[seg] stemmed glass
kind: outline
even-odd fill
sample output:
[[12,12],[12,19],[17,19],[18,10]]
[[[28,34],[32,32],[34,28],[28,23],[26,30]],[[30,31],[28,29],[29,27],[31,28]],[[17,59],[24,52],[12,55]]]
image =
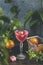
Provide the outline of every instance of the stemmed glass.
[[26,30],[16,30],[15,33],[16,38],[20,43],[20,54],[18,55],[17,56],[18,59],[25,59],[25,55],[22,53],[23,49],[23,43],[26,39],[28,36],[28,31]]

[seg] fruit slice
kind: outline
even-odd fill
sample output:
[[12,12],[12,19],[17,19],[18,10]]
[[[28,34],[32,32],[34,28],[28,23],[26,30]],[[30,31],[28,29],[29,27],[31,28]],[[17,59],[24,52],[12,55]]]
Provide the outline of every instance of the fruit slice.
[[43,44],[39,44],[37,48],[36,47],[36,52],[38,52],[43,51]]
[[34,37],[35,38],[30,38],[29,41],[33,44],[39,45],[38,44],[38,39]]

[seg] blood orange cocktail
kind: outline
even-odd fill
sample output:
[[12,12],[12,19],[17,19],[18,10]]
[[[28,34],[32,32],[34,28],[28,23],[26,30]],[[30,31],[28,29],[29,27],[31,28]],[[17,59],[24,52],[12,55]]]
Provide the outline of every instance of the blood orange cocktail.
[[18,41],[21,42],[22,41],[23,43],[26,39],[28,35],[28,31],[24,30],[25,31],[19,31],[17,29],[15,34]]
[[19,59],[25,59],[25,57],[23,53],[22,54],[23,48],[23,43],[26,39],[28,36],[28,31],[26,30],[16,30],[15,33],[16,38],[20,43],[20,54],[16,57]]

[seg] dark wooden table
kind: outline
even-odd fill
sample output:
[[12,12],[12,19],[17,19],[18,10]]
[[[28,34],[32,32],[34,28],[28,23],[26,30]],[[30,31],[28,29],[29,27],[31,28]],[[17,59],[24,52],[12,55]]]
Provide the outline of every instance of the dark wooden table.
[[43,65],[43,60],[42,62],[38,61],[40,62],[36,62],[35,60],[29,60],[29,56],[28,58],[27,54],[25,60],[17,60],[14,62],[10,62],[10,65]]
[[[40,62],[36,62],[35,60],[29,60],[29,57],[25,52],[26,51],[28,50],[27,46],[28,48],[27,42],[25,45],[24,43],[24,47],[23,50],[25,54],[26,54],[26,56],[25,60],[17,60],[14,62],[10,62],[10,65],[43,65],[43,60],[42,62],[38,61]],[[10,54],[11,55],[15,55],[15,56],[20,53],[19,51],[20,49],[18,45],[16,45]]]

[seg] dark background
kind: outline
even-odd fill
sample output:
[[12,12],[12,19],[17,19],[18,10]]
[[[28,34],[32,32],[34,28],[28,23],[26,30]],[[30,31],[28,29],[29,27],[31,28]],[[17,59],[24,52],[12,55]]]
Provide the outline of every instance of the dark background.
[[[23,24],[24,22],[24,17],[27,12],[33,10],[38,10],[42,7],[41,6],[40,0],[15,0],[15,3],[14,0],[11,0],[14,2],[10,3],[6,3],[8,4],[4,3],[4,0],[0,0],[0,7],[2,7],[5,14],[7,14],[10,19],[14,18],[13,17],[13,15],[10,11],[10,7],[15,4],[15,5],[19,7],[17,8],[21,10],[20,11],[18,15],[18,17]],[[43,37],[43,24],[41,24],[41,31],[40,28],[40,23],[37,24],[33,29],[32,31],[29,26],[29,22],[28,21],[26,28],[29,32],[29,36],[35,35],[39,35],[39,36]],[[11,51],[11,53],[17,55],[14,53],[19,53],[19,47],[19,43],[16,39],[15,37],[14,40],[16,40],[15,42],[16,43],[18,43],[18,45],[16,44],[15,48],[11,50],[14,52],[12,53]],[[24,52],[28,49],[27,44],[28,46],[27,42],[28,41],[24,42],[24,49],[23,47],[24,51],[22,52]],[[26,43],[26,44],[25,45],[25,43]]]
[[[10,8],[13,4],[14,5],[18,6],[18,9],[20,9],[20,11],[18,15],[18,18],[23,24],[25,19],[24,18],[24,17],[27,12],[33,10],[39,10],[41,7],[41,0],[12,0],[12,2],[10,3],[4,3],[5,0],[0,0],[0,7],[4,8],[3,9],[3,12],[8,15],[9,18],[12,19],[14,15],[10,12]],[[28,21],[26,28],[28,31],[29,29],[30,35],[39,35],[43,37],[43,24],[41,24],[41,32],[40,29],[40,23],[37,25],[36,26],[33,30],[34,30],[34,34],[32,31],[29,26],[29,22]],[[43,5],[43,0],[42,2],[42,7]]]

